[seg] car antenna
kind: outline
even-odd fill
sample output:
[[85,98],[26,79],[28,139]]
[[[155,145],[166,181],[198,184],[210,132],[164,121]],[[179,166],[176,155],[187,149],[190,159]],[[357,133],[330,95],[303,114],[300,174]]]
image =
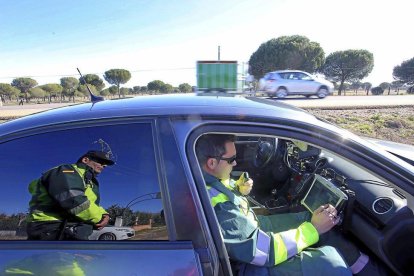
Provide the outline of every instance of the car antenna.
[[101,96],[97,96],[92,93],[90,89],[83,76],[78,68],[77,69],[77,70],[79,73],[81,77],[81,78],[86,86],[91,98],[91,102],[94,103],[101,101],[104,101],[104,98]]

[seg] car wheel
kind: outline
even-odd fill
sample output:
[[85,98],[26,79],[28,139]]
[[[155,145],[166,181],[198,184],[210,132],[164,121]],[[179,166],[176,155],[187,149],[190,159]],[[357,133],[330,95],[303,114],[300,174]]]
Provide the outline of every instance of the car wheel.
[[114,234],[110,233],[104,233],[100,235],[98,239],[99,240],[116,240],[116,236]]
[[328,90],[325,88],[320,88],[317,93],[318,98],[325,98],[328,94]]
[[286,97],[288,93],[286,89],[284,88],[279,88],[277,92],[276,93],[276,97],[280,98],[284,98]]

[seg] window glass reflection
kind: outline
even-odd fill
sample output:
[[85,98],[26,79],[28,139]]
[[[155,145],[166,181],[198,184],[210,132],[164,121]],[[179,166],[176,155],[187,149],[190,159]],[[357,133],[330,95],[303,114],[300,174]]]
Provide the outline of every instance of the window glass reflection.
[[14,140],[0,144],[0,154],[8,158],[0,158],[0,176],[2,193],[0,193],[0,239],[26,239],[25,220],[28,210],[31,196],[28,191],[28,186],[31,181],[38,178],[46,171],[58,165],[75,163],[82,154],[89,150],[110,150],[116,163],[113,167],[108,165],[98,177],[100,188],[100,205],[108,211],[111,217],[110,225],[101,231],[94,231],[89,239],[116,239],[153,240],[167,240],[168,236],[164,220],[162,202],[157,173],[151,123],[146,123],[134,124],[88,127],[57,131],[35,135]]

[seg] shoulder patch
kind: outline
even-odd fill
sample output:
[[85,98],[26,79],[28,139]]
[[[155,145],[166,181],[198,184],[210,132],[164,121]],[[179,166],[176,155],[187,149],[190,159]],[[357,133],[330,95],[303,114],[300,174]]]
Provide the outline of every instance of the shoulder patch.
[[76,171],[72,170],[62,170],[63,173],[73,173]]

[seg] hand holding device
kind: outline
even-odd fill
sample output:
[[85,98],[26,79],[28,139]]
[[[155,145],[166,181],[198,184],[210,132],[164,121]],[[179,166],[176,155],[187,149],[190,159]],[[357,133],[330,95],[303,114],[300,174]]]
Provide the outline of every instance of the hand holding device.
[[239,192],[243,195],[247,195],[251,192],[253,185],[253,181],[249,176],[248,172],[243,172],[240,176],[238,180],[236,181],[236,185],[238,188]]
[[312,217],[311,222],[318,232],[320,234],[326,233],[327,232],[334,227],[338,223],[340,219],[337,216],[337,210],[330,204],[325,204],[316,209],[313,213]]

